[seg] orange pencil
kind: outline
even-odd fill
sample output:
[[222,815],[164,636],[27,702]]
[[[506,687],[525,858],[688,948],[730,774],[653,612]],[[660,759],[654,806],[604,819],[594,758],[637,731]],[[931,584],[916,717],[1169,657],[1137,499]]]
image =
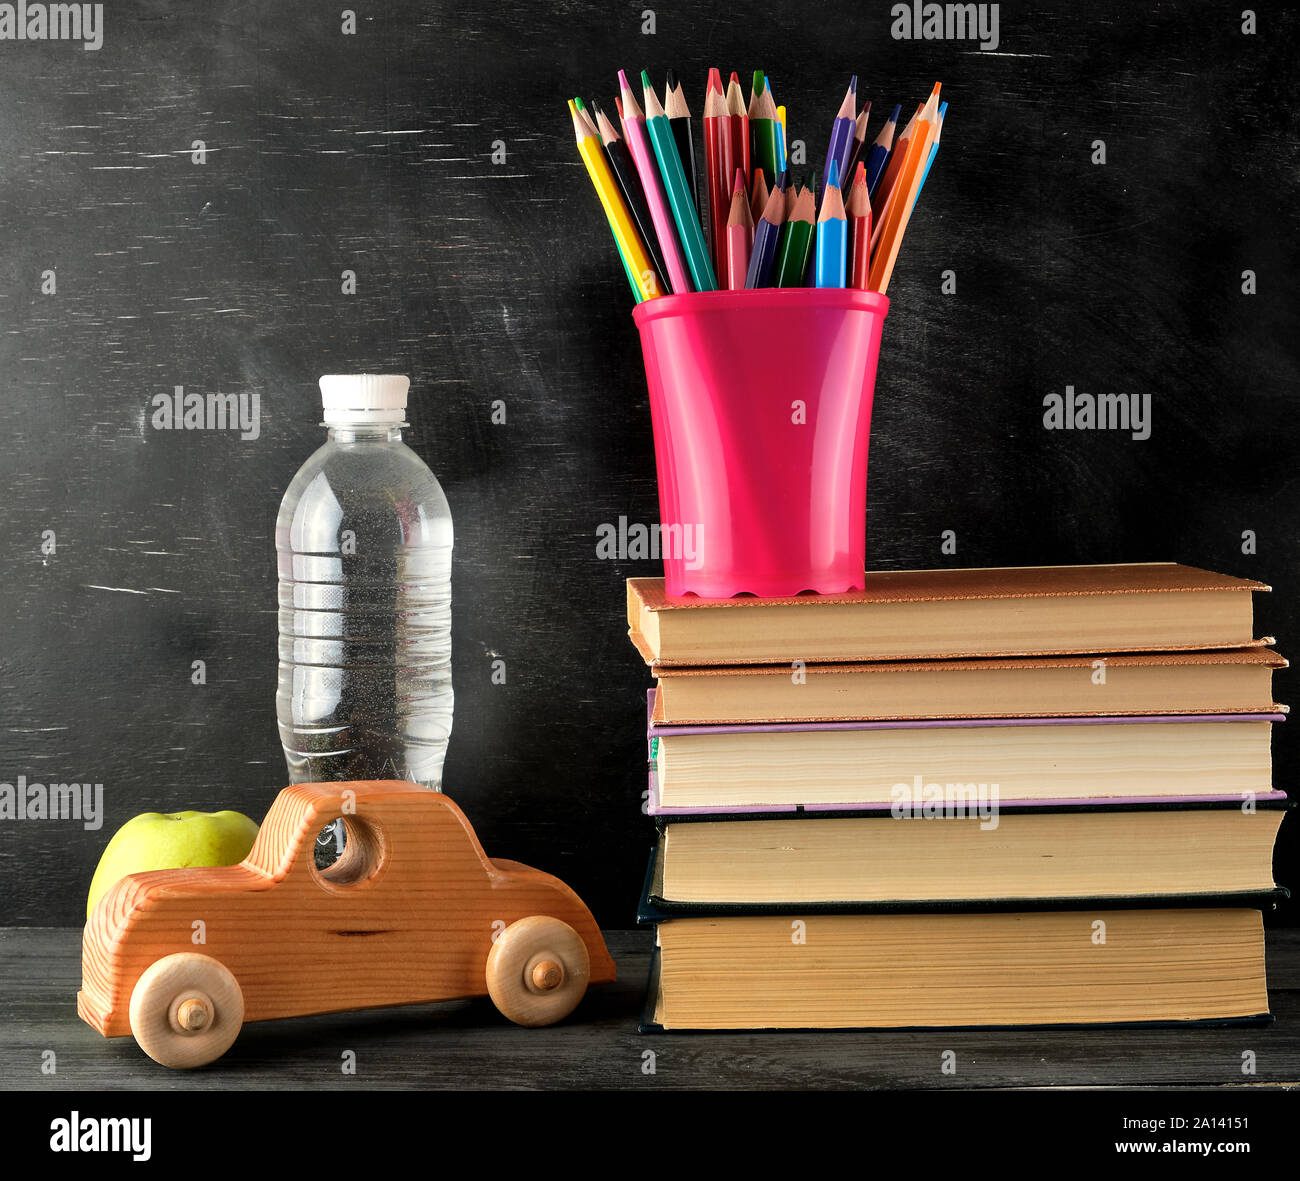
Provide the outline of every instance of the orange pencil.
[[937,120],[939,86],[937,83],[913,129],[905,159],[896,186],[896,196],[891,202],[872,262],[869,278],[870,289],[886,293],[897,256],[912,210]]
[[728,251],[726,272],[728,290],[745,290],[754,230],[754,225],[745,191],[744,174],[737,170],[726,231]]
[[872,201],[873,227],[873,249],[876,244],[890,206],[912,137],[925,106],[923,102],[918,107],[912,119],[896,141],[883,174]]

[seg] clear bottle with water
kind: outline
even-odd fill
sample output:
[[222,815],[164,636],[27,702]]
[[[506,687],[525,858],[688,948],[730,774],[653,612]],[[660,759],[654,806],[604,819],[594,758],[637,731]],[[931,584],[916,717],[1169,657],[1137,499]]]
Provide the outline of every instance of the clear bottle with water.
[[292,783],[368,779],[404,779],[439,791],[454,708],[450,661],[452,522],[445,494],[429,468],[402,440],[409,380],[399,376],[335,375],[320,378],[328,438],[293,478],[284,496],[276,526],[279,585],[279,671],[276,717]]

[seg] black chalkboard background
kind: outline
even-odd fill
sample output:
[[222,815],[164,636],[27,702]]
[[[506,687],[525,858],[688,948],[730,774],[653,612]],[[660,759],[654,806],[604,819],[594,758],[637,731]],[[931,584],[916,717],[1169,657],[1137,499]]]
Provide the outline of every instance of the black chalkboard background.
[[[410,442],[440,476],[455,514],[455,726],[445,780],[491,852],[556,871],[586,897],[604,926],[630,926],[650,834],[641,814],[645,670],[625,639],[623,580],[658,568],[596,558],[596,529],[604,522],[658,520],[649,414],[627,284],[574,148],[564,99],[577,92],[611,103],[617,67],[680,71],[698,116],[707,66],[766,70],[815,162],[850,72],[874,102],[871,137],[895,101],[910,109],[940,77],[950,106],[941,150],[895,272],[876,402],[869,495],[868,560],[874,568],[1175,560],[1269,581],[1257,629],[1300,653],[1297,493],[1297,15],[1262,11],[1257,35],[1241,33],[1241,3],[1002,4],[996,52],[965,42],[892,40],[890,5],[832,0],[814,4],[426,2],[356,5],[356,34],[341,33],[343,3],[108,4],[102,48],[0,41],[0,455],[6,492],[0,537],[0,779],[103,782],[108,816],[101,832],[57,822],[0,823],[0,924],[80,924],[91,871],[110,832],[138,811],[235,807],[260,818],[284,780],[275,722],[275,512],[287,481],[323,438],[315,379],[321,372],[405,372],[413,379]],[[1152,436],[1043,429],[1043,396],[1065,388],[1152,395]],[[150,398],[179,384],[193,392],[260,393],[261,435],[151,429]],[[1291,790],[1300,744],[1292,722],[1275,739],[1278,786]],[[1279,880],[1300,887],[1294,821],[1278,855]],[[207,685],[190,684],[195,659],[207,662]],[[956,532],[957,554],[940,553],[942,531]],[[956,271],[956,294],[940,293],[943,270]],[[1242,294],[1244,270],[1257,273],[1258,295]],[[505,425],[490,422],[493,399],[507,405]]]

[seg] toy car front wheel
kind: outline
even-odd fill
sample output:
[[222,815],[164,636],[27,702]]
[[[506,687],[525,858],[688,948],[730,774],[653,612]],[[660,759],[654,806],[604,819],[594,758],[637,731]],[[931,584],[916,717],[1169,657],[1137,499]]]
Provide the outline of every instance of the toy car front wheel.
[[569,1015],[585,994],[590,970],[589,953],[583,940],[572,927],[555,917],[534,915],[517,921],[506,927],[492,947],[487,960],[487,987],[491,999],[504,1016],[519,1025],[534,1027],[552,1024]]
[[164,1066],[181,1069],[205,1065],[220,1057],[234,1042],[242,1026],[244,1010],[243,992],[233,974],[219,961],[198,953],[177,953],[157,960],[142,973],[133,990],[129,1008],[130,1027],[137,1043],[148,1056]]

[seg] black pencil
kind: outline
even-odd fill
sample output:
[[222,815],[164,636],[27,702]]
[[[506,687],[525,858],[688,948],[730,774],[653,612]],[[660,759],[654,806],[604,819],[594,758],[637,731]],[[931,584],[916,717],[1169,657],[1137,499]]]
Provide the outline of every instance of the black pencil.
[[689,188],[698,216],[701,206],[701,195],[698,185],[698,173],[693,138],[691,114],[684,93],[684,89],[673,70],[669,69],[667,77],[665,108],[676,145],[685,170]]
[[667,292],[672,290],[666,282],[667,270],[662,256],[642,184],[630,153],[612,123],[598,106],[592,104],[596,117],[597,128],[610,166],[634,222],[646,246],[657,275],[660,291]]

